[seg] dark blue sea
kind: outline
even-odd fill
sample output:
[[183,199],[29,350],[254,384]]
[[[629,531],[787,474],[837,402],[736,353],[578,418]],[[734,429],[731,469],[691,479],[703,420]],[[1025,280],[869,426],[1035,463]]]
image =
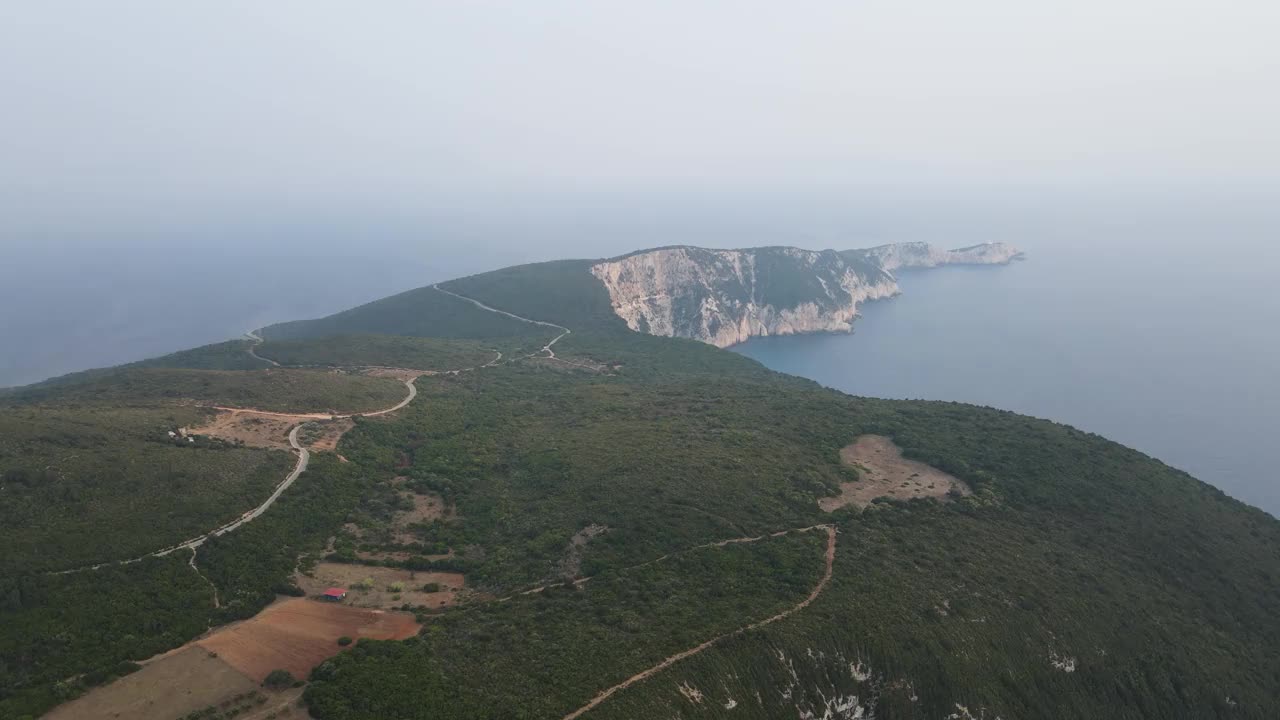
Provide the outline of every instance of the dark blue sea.
[[426,222],[354,220],[205,224],[136,233],[98,228],[82,237],[0,236],[0,386],[25,383],[66,372],[126,362],[224,339],[269,323],[322,315],[414,287],[512,264],[568,257],[603,257],[670,243],[733,248],[783,244],[815,249],[864,247],[886,242],[924,240],[947,248],[1000,239],[1025,248],[1027,261],[995,268],[948,268],[903,273],[901,297],[866,305],[854,334],[757,339],[737,349],[767,365],[851,393],[883,397],[946,399],[989,405],[1069,423],[1146,452],[1280,516],[1280,217],[1280,198],[1197,192],[1179,199],[1093,196],[1073,201],[1035,191],[1018,197],[857,195],[814,199],[769,194],[747,198],[635,199],[629,206],[584,208],[581,202],[476,210]]
[[889,398],[952,400],[992,406],[1067,423],[1129,445],[1213,484],[1237,498],[1280,516],[1280,296],[1274,287],[1280,272],[1280,252],[1272,242],[1222,239],[1210,245],[1108,242],[1025,242],[1027,261],[1000,267],[952,267],[901,272],[902,296],[865,305],[853,333],[753,339],[735,349],[774,369],[812,379],[851,394]]

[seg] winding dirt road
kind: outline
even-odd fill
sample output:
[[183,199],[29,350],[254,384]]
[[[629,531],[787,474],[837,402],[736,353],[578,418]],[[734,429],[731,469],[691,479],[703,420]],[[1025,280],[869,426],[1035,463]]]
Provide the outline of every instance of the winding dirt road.
[[442,288],[437,284],[433,284],[432,288],[438,291],[452,296],[470,303],[481,309],[528,323],[560,330],[561,332],[540,349],[524,357],[534,357],[540,352],[545,352],[548,359],[557,360],[571,364],[577,364],[556,356],[553,347],[558,341],[570,334],[572,331],[566,327],[553,323],[535,320],[494,308],[472,298]]
[[[310,455],[308,450],[299,443],[298,432],[308,422],[319,420],[335,420],[386,415],[402,409],[417,397],[416,379],[422,375],[457,374],[495,366],[503,361],[503,353],[497,351],[494,359],[482,365],[439,372],[379,366],[366,366],[372,368],[404,371],[415,375],[403,380],[407,390],[405,398],[391,407],[373,411],[341,414],[319,413],[288,413],[224,406],[205,406],[216,410],[296,420],[301,421],[288,432],[289,444],[298,456],[295,466],[263,502],[235,519],[208,532],[180,543],[133,558],[102,563],[49,573],[55,575],[95,570],[104,567],[136,563],[150,557],[162,557],[183,549],[193,550],[193,556],[190,563],[196,571],[194,551],[211,537],[221,536],[264,514],[307,468]],[[470,302],[483,309],[529,323],[557,329],[563,331],[540,349],[554,359],[553,344],[571,332],[568,328],[550,323],[528,319],[490,307],[470,298],[433,286],[440,291]],[[284,367],[280,362],[258,355],[255,349],[265,341],[257,330],[244,333],[251,342],[246,352],[253,357],[276,367]]]
[[264,339],[259,335],[257,331],[249,331],[244,334],[248,339],[252,341],[247,350],[249,355],[259,360],[270,364],[277,367],[281,367],[280,363],[271,359],[259,356],[256,351],[257,346],[263,343]]
[[[777,614],[715,637],[689,649],[668,657],[656,664],[599,693],[585,705],[564,716],[563,720],[574,720],[598,706],[616,693],[651,677],[682,660],[700,653],[726,639],[779,621],[809,606],[825,589],[832,578],[837,539],[836,529],[828,524],[793,530],[783,531],[766,536],[733,539],[700,546],[692,549],[720,546],[736,543],[755,542],[766,537],[774,537],[792,532],[800,532],[822,529],[827,532],[827,544],[825,556],[825,568],[823,576],[807,597],[797,604]],[[652,562],[657,562],[668,556],[664,556]]]

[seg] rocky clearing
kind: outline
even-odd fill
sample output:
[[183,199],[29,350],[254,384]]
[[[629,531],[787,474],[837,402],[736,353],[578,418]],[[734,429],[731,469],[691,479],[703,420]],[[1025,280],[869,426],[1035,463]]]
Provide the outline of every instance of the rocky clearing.
[[859,469],[859,481],[841,483],[841,495],[819,499],[818,504],[823,511],[830,512],[848,505],[864,508],[877,498],[884,497],[901,500],[917,498],[935,498],[945,502],[952,491],[960,495],[971,495],[972,491],[963,481],[923,463],[902,457],[900,449],[887,437],[875,435],[863,435],[840,451],[841,462]]

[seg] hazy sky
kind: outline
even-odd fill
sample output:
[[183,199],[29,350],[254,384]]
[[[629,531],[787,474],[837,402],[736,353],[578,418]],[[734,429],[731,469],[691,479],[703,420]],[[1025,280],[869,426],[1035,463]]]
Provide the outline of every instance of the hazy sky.
[[804,189],[1126,186],[1276,187],[1280,178],[1280,4],[1272,0],[1028,0],[786,2],[337,2],[305,1],[115,2],[8,2],[0,19],[0,242],[18,243],[69,231],[87,238],[209,219],[332,216],[411,217],[433,207],[483,206],[489,199],[617,192]]
[[1280,6],[1275,0],[993,0],[777,2],[646,1],[426,2],[40,0],[6,3],[0,13],[0,386],[144,357],[230,337],[265,323],[327,313],[394,292],[486,269],[559,257],[600,257],[656,245],[855,247],[900,240],[925,240],[955,246],[991,239],[1027,243],[1051,236],[1145,243],[1270,241],[1280,224]]

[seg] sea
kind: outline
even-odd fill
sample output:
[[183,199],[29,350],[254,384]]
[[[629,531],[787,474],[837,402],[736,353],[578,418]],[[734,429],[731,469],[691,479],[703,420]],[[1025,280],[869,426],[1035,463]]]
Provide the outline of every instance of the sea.
[[952,248],[997,239],[1025,249],[1026,260],[1000,267],[951,267],[900,273],[901,296],[864,305],[854,333],[760,338],[734,348],[772,368],[862,396],[951,400],[993,406],[1074,425],[1146,452],[1279,517],[1280,505],[1280,192],[1247,197],[1197,187],[1179,197],[1094,194],[1074,199],[1039,189],[1022,193],[928,194],[862,190],[823,197],[767,191],[751,197],[639,197],[609,203],[581,197],[503,205],[497,201],[446,215],[403,219],[370,216],[216,222],[200,219],[166,228],[90,228],[75,238],[0,232],[0,386],[21,384],[76,370],[113,365],[230,338],[269,323],[324,315],[415,287],[509,265],[568,257],[606,257],[641,248],[675,244],[729,247],[772,245],[843,249],[917,239]]
[[1236,237],[1205,244],[1186,242],[1133,242],[1115,238],[1074,238],[1073,242],[1024,240],[1025,260],[1005,266],[970,267],[956,266],[899,272],[901,296],[863,305],[853,333],[755,338],[734,349],[773,369],[811,379],[832,388],[860,396],[958,401],[999,408],[1066,423],[1133,447],[1216,486],[1235,497],[1280,517],[1280,293],[1280,252],[1270,238]]

